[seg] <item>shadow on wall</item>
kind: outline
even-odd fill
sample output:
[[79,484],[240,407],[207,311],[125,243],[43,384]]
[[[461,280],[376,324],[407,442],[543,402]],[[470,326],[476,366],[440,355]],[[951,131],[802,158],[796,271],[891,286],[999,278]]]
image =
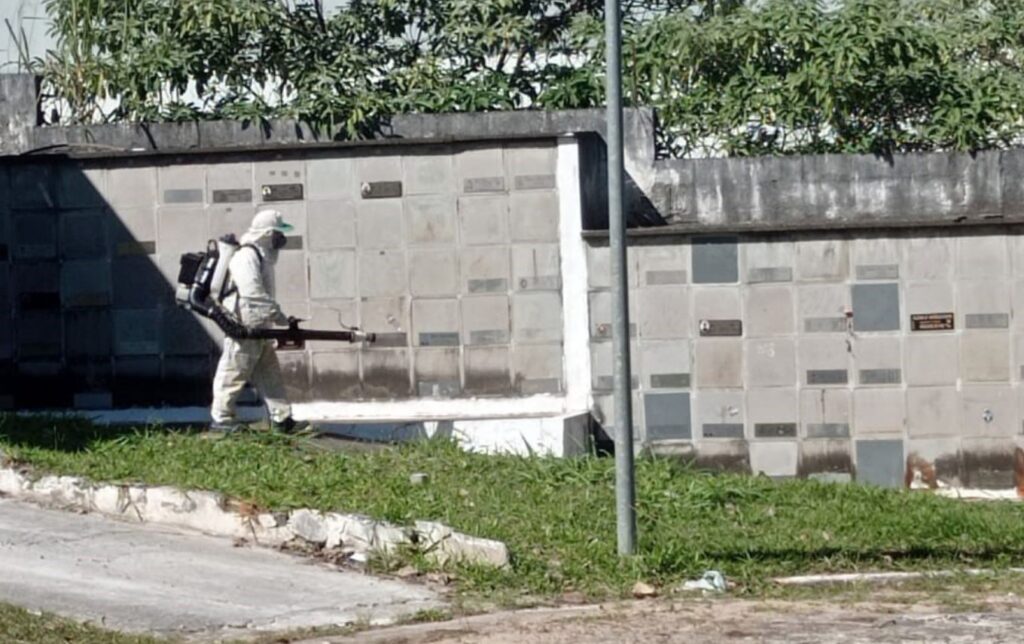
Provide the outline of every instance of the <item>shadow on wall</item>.
[[180,254],[192,248],[157,247],[157,218],[155,170],[123,162],[116,182],[107,183],[110,173],[64,159],[12,163],[0,168],[0,327],[0,408],[70,408],[83,409],[208,403],[214,342],[211,328],[174,306],[173,289]]

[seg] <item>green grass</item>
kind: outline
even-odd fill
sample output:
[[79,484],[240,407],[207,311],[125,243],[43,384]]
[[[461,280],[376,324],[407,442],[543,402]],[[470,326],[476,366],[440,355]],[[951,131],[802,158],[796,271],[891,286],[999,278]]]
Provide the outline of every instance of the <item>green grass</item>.
[[[308,449],[299,441],[268,435],[250,435],[209,442],[192,433],[152,429],[125,433],[92,427],[88,423],[40,418],[30,420],[0,417],[0,449],[45,471],[80,475],[103,481],[134,481],[220,491],[274,510],[303,507],[366,514],[404,524],[417,519],[439,520],[467,533],[506,541],[514,561],[507,571],[465,567],[455,570],[457,589],[475,596],[544,598],[575,590],[593,598],[625,595],[638,578],[665,587],[715,568],[750,592],[758,592],[769,576],[812,572],[1008,566],[1024,564],[1024,505],[1011,503],[968,504],[917,493],[798,480],[778,482],[759,477],[702,474],[668,459],[643,458],[637,461],[639,556],[624,560],[616,556],[613,461],[600,458],[562,459],[468,454],[447,442],[425,442],[390,450],[344,453]],[[408,476],[415,471],[429,474],[426,485],[410,485]]]
[[84,625],[48,614],[36,614],[0,602],[0,641],[6,644],[156,644],[162,641],[150,637],[120,634]]

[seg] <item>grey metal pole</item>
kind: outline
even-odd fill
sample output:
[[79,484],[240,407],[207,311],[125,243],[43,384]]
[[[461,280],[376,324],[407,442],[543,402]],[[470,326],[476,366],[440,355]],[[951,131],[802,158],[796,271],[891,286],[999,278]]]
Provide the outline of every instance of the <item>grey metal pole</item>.
[[607,161],[612,303],[614,398],[617,533],[619,555],[631,555],[635,553],[636,530],[630,358],[628,291],[625,233],[626,228],[623,213],[623,180],[624,176],[621,80],[621,21],[619,0],[605,0],[606,55]]

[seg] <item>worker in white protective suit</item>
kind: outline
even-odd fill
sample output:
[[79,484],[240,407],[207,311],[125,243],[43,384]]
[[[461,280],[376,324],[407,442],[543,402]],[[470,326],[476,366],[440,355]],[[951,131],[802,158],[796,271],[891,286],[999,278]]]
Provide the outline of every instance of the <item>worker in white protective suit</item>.
[[[276,325],[287,325],[289,320],[275,300],[274,267],[278,253],[286,241],[285,233],[293,229],[276,209],[263,209],[256,213],[248,230],[240,238],[240,247],[229,261],[228,294],[224,301],[225,308],[247,327],[266,328]],[[236,417],[236,403],[246,384],[254,386],[263,398],[268,409],[272,426],[275,430],[291,432],[306,428],[294,422],[283,382],[274,339],[251,339],[237,340],[226,336],[213,384],[212,428],[216,431],[232,431],[240,427]]]

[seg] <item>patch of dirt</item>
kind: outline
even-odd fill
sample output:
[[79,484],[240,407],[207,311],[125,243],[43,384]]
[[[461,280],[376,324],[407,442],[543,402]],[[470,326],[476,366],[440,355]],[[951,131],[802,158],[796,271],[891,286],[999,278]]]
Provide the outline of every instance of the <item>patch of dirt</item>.
[[892,644],[910,642],[932,643],[1019,642],[1024,631],[1024,602],[1013,596],[976,597],[977,602],[968,613],[935,603],[897,604],[875,601],[846,604],[824,601],[670,600],[642,601],[607,605],[528,610],[462,618],[440,623],[416,624],[364,632],[328,641],[338,644],[556,644],[684,643],[691,644],[744,643],[777,644]]

